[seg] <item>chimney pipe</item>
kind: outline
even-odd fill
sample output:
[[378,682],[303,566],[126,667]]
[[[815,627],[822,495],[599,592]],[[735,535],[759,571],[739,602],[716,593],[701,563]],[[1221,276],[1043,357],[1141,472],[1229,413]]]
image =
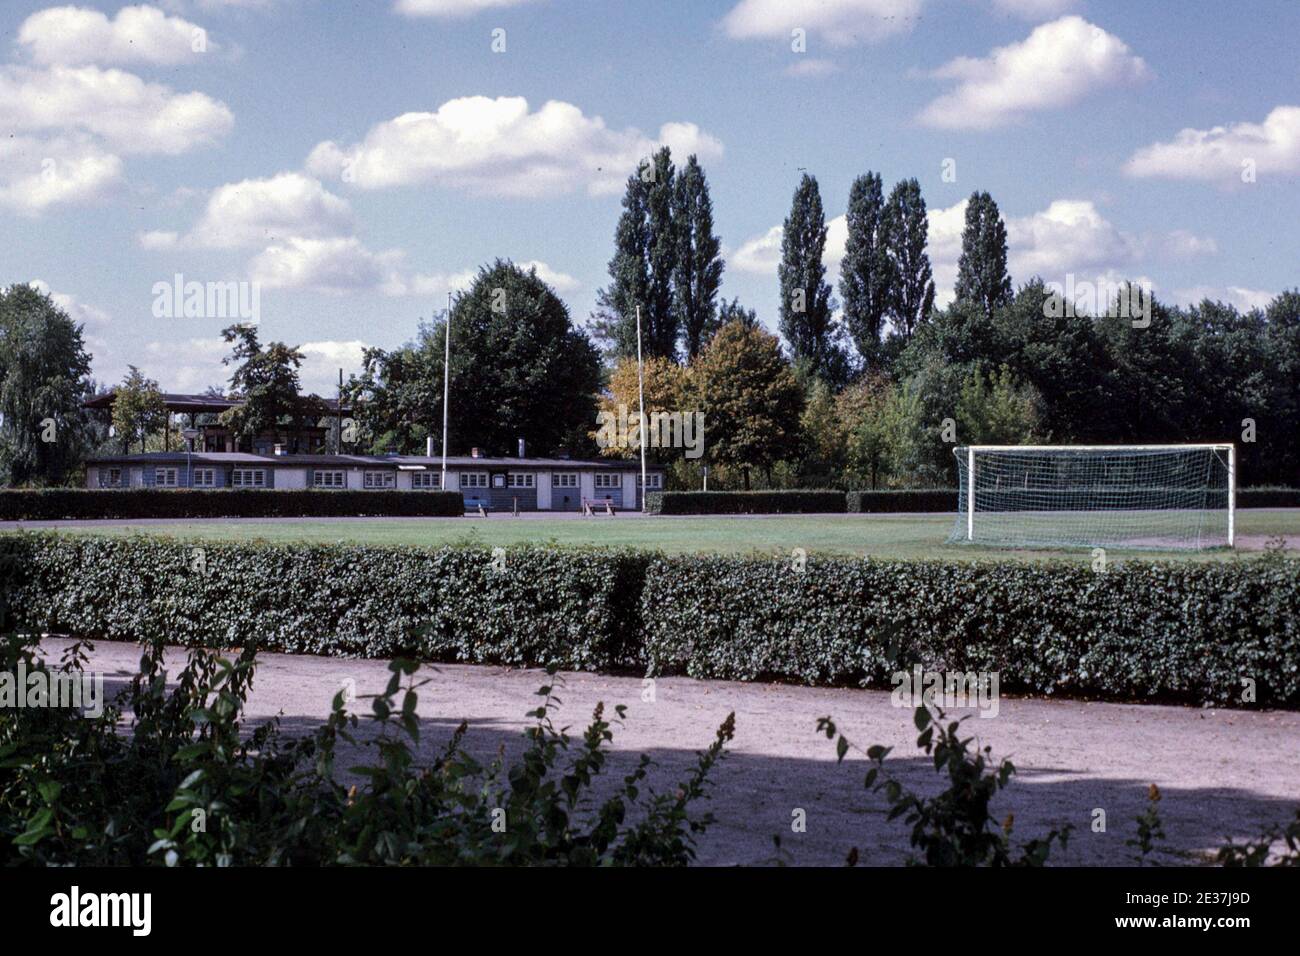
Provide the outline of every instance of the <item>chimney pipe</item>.
[[476,459],[481,456],[480,449],[476,447],[471,449],[471,457]]
[[518,458],[523,459],[526,457],[526,446],[524,438],[518,438]]
[[426,457],[434,457],[434,440],[432,435],[426,436]]

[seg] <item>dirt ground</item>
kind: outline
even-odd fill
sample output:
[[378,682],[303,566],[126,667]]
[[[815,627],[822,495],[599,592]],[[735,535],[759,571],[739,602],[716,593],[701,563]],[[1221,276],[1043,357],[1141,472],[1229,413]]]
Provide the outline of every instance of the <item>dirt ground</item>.
[[[710,865],[763,864],[773,860],[773,836],[779,834],[791,864],[836,865],[856,846],[863,864],[898,864],[907,854],[907,827],[884,819],[884,798],[863,790],[864,758],[851,756],[837,766],[834,744],[815,732],[816,718],[830,714],[854,743],[894,745],[889,762],[908,786],[930,793],[939,779],[917,748],[911,710],[892,706],[889,692],[665,678],[653,682],[653,702],[642,700],[646,689],[641,678],[572,673],[563,675],[561,722],[579,733],[596,702],[628,705],[626,726],[616,729],[609,775],[617,775],[644,751],[658,762],[653,782],[663,789],[684,776],[727,713],[736,712],[736,736],[727,757],[715,771],[709,804],[718,821],[699,842],[699,861]],[[970,717],[965,728],[1015,763],[1018,773],[994,807],[998,818],[1014,813],[1015,833],[1026,839],[1067,821],[1076,827],[1069,848],[1053,862],[1071,865],[1125,865],[1133,861],[1134,818],[1144,810],[1150,783],[1158,785],[1167,840],[1156,856],[1162,864],[1195,863],[1227,837],[1254,836],[1293,817],[1300,797],[1300,712],[1246,711],[1003,697],[995,718]],[[462,719],[470,721],[469,748],[477,755],[490,758],[500,746],[515,752],[543,672],[482,666],[437,665],[420,697],[423,751],[432,754]],[[306,732],[324,717],[334,694],[346,684],[362,695],[383,689],[388,675],[385,662],[267,654],[261,658],[247,714],[252,720],[281,714],[286,732]],[[139,649],[133,644],[99,642],[91,656],[91,669],[103,674],[110,695],[138,667]],[[43,651],[56,659],[69,642],[47,637]],[[1098,809],[1105,812],[1105,832],[1093,831]]]

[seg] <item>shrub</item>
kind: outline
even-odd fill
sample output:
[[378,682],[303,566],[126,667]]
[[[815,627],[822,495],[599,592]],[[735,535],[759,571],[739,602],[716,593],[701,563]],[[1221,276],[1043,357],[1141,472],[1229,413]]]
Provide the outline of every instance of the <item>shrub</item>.
[[410,516],[463,516],[464,508],[461,492],[446,491],[251,489],[194,490],[137,488],[133,489],[74,489],[0,490],[0,521],[33,520],[246,517]]
[[726,491],[652,492],[646,495],[647,511],[652,514],[675,515],[746,514],[845,513],[845,492],[835,490],[783,490],[779,491]]
[[1212,563],[1126,563],[1095,573],[1087,563],[915,562],[810,558],[805,563],[701,554],[658,558],[647,568],[643,596],[645,660],[651,672],[737,680],[777,679],[817,685],[889,683],[890,675],[918,663],[933,670],[998,672],[1003,689],[1040,694],[1242,702],[1243,680],[1250,680],[1258,705],[1300,703],[1300,561],[1278,558]]
[[388,658],[406,655],[425,659],[589,670],[623,666],[638,659],[633,627],[648,554],[523,547],[498,551],[465,547],[437,548],[197,543],[142,536],[115,538],[42,533],[3,536],[0,555],[11,555],[6,583],[17,625],[48,632],[117,640],[163,640],[184,645],[218,647],[258,646],[267,650]]
[[[734,731],[734,715],[726,720],[688,778],[666,794],[646,790],[648,756],[597,800],[592,791],[606,764],[613,725],[599,704],[579,742],[551,722],[558,703],[552,682],[541,688],[521,757],[482,764],[462,746],[468,726],[463,722],[429,765],[416,760],[422,729],[417,709],[416,663],[394,660],[385,692],[370,696],[372,735],[360,736],[361,717],[346,710],[342,691],[335,696],[330,717],[309,736],[282,738],[277,719],[248,730],[241,717],[254,672],[255,652],[248,648],[232,661],[203,650],[193,652],[169,692],[159,647],[146,645],[139,672],[114,704],[95,717],[70,708],[6,707],[0,719],[0,864],[49,866],[160,865],[684,865],[694,858],[694,842],[713,818],[690,813]],[[11,637],[0,642],[0,672],[51,673],[25,642]],[[78,677],[83,673],[77,649],[56,671]],[[340,751],[340,743],[375,754],[366,762]],[[118,725],[127,710],[136,716],[128,729]],[[335,769],[344,758],[350,778]]]
[[[946,723],[943,710],[922,705],[915,710],[914,722],[919,733],[917,743],[938,773],[947,773],[947,787],[934,796],[923,797],[906,788],[885,763],[892,748],[876,744],[861,752],[872,764],[864,779],[865,789],[884,794],[890,806],[888,819],[902,818],[910,826],[909,843],[921,855],[909,857],[909,865],[940,866],[1041,867],[1048,861],[1054,843],[1065,849],[1073,828],[1069,823],[1016,847],[1011,840],[1013,818],[1009,814],[1001,825],[996,825],[989,803],[1008,785],[1016,771],[1010,760],[993,761],[991,746],[971,750],[971,739],[960,736],[962,719]],[[855,746],[838,729],[830,717],[819,718],[816,729],[836,741],[838,762]],[[860,851],[854,846],[847,857],[851,866],[858,862]]]
[[954,489],[920,489],[916,490],[859,490],[847,492],[846,505],[848,513],[921,513],[932,512],[955,513],[958,505],[958,492]]
[[893,673],[918,663],[931,670],[997,672],[1003,689],[1024,693],[1242,703],[1247,679],[1259,706],[1300,703],[1300,561],[1276,555],[1216,563],[1116,563],[1097,573],[1085,562],[899,562],[812,557],[805,562],[715,555],[665,556],[643,551],[541,547],[498,549],[188,543],[153,537],[116,538],[28,533],[0,537],[0,578],[20,628],[89,638],[158,640],[217,647],[254,645],[280,651],[596,670],[630,667],[702,678],[783,680],[816,685],[887,684]]

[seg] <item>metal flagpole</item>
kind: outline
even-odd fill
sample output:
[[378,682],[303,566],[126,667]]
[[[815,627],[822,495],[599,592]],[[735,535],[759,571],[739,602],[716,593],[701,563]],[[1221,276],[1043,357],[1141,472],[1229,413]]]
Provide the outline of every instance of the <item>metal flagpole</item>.
[[646,458],[646,437],[645,433],[647,424],[644,408],[644,391],[641,336],[641,311],[638,304],[636,312],[637,324],[639,415],[638,437],[640,446],[641,466],[641,509],[644,514],[646,510],[647,477]]
[[446,322],[444,378],[444,402],[441,473],[440,488],[445,491],[447,487],[447,453],[449,390],[450,328],[452,309],[452,293],[449,289],[447,298],[448,302]]

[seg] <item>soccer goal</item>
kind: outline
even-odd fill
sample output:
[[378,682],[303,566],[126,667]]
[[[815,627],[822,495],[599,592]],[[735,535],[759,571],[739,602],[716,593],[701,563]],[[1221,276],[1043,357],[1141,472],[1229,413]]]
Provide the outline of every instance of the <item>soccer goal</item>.
[[1022,548],[1113,547],[1127,549],[1194,550],[1235,545],[1235,450],[1231,444],[1192,445],[1072,446],[965,446],[956,448],[960,485],[958,515],[949,541]]

